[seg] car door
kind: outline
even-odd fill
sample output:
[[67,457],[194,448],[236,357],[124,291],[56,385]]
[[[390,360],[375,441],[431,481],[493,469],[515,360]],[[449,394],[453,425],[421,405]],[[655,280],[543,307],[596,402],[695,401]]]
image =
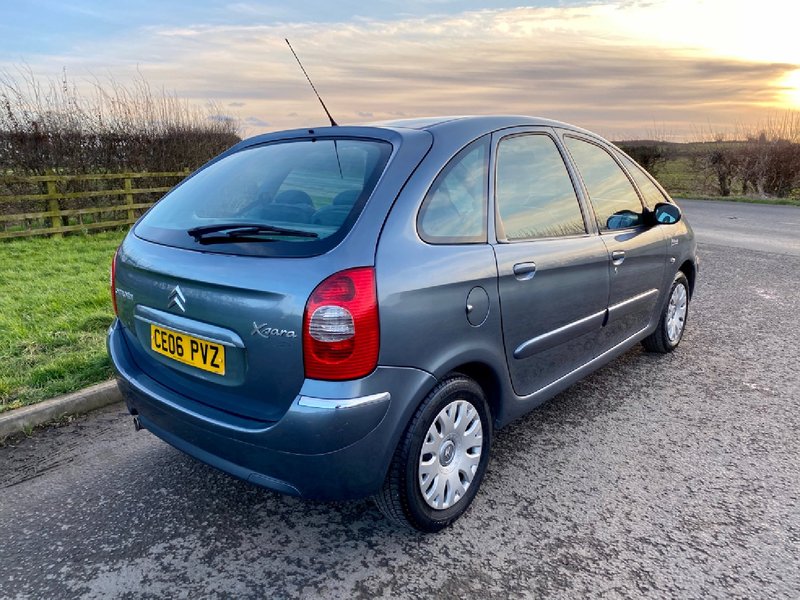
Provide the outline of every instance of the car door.
[[566,131],[562,139],[574,162],[595,215],[597,227],[610,256],[609,277],[608,318],[602,333],[603,345],[608,348],[621,343],[645,329],[654,317],[666,266],[667,242],[662,228],[653,226],[647,222],[644,206],[636,189],[609,149],[595,139]]
[[531,394],[558,380],[595,357],[609,294],[609,260],[607,251],[576,191],[575,182],[550,128],[506,131],[493,137],[495,152],[493,179],[495,222],[494,251],[496,256],[504,342],[508,366],[515,393],[523,396]]

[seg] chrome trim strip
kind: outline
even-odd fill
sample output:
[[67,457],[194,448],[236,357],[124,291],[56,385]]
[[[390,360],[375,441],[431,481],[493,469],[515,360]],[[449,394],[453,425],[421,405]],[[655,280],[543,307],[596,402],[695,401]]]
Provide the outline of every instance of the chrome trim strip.
[[604,310],[565,325],[524,342],[514,350],[513,355],[514,359],[523,359],[543,350],[554,347],[571,339],[589,332],[596,328],[600,329],[605,318],[606,311]]
[[629,304],[634,303],[654,294],[658,294],[659,290],[654,288],[642,293],[610,306],[608,310],[615,310]]
[[310,408],[325,409],[335,410],[352,408],[369,404],[382,402],[391,400],[391,396],[389,392],[383,392],[366,396],[344,399],[330,399],[304,396],[300,396],[298,402],[298,406]]
[[134,318],[146,323],[154,325],[161,328],[171,330],[186,335],[214,343],[225,346],[235,348],[244,348],[244,345],[237,344],[227,340],[222,340],[182,329],[166,324],[160,323],[154,320],[138,315],[134,315]]
[[610,306],[608,307],[609,316],[609,320],[613,317],[619,314],[625,314],[627,313],[626,309],[630,308],[633,305],[647,299],[651,296],[659,294],[659,289],[654,288],[647,291]]
[[646,326],[635,333],[602,353],[594,358],[579,366],[533,393],[522,398],[527,399],[546,393],[546,390],[558,385],[565,380],[575,375],[579,372],[601,362],[647,330]]

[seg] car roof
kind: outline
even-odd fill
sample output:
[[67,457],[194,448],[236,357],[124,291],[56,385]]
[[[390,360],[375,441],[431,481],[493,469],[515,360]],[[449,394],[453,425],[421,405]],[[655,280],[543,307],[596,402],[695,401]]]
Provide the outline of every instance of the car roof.
[[559,121],[538,117],[515,115],[474,115],[470,116],[457,115],[393,120],[338,126],[326,126],[275,132],[260,135],[244,140],[230,149],[227,153],[237,151],[246,147],[278,140],[299,137],[349,136],[356,137],[377,137],[381,139],[402,139],[411,136],[430,135],[444,152],[455,151],[479,137],[495,131],[517,127],[531,126],[560,128],[582,133],[593,138],[603,140],[600,136],[584,129]]
[[584,129],[556,120],[539,117],[519,115],[453,115],[451,116],[438,116],[390,120],[366,123],[363,125],[378,127],[425,130],[434,131],[444,126],[450,128],[468,126],[472,128],[484,128],[487,132],[505,128],[520,126],[532,126],[559,127],[596,135]]

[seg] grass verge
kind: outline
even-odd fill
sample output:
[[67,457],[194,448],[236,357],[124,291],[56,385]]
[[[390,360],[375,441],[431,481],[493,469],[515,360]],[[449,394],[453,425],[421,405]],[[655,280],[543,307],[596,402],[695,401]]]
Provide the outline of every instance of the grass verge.
[[111,231],[89,235],[60,238],[32,238],[12,240],[0,243],[0,412],[37,402],[64,393],[74,391],[109,378],[112,372],[105,348],[105,334],[113,318],[109,289],[109,267],[114,251],[124,236],[124,231]]
[[786,197],[788,198],[769,198],[742,196],[719,196],[697,195],[672,195],[678,201],[685,199],[690,200],[715,201],[763,204],[776,205],[784,205],[800,207],[800,198]]

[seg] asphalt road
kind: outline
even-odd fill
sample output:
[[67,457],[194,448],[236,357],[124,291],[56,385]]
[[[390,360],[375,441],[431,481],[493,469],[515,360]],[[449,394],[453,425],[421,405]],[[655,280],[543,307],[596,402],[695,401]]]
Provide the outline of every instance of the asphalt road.
[[0,449],[0,598],[213,597],[470,598],[563,597],[798,598],[800,592],[800,255],[797,248],[800,208],[682,202],[700,241],[702,269],[685,338],[678,351],[668,356],[649,355],[636,348],[498,434],[485,483],[471,510],[449,530],[431,537],[392,528],[368,501],[339,504],[310,503],[257,489],[196,462],[144,432],[134,433],[130,418],[117,405]]
[[696,201],[682,200],[678,203],[687,211],[691,223],[700,242],[773,253],[800,255],[800,208],[793,206],[782,206],[710,201]]

